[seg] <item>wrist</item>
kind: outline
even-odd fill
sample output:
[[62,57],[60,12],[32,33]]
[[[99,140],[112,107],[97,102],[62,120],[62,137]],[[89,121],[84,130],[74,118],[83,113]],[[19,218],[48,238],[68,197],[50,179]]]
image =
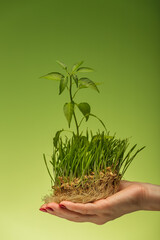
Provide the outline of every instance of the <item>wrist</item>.
[[139,195],[139,206],[141,210],[147,210],[156,211],[160,211],[160,187],[159,185],[155,185],[148,183],[141,183],[141,189]]

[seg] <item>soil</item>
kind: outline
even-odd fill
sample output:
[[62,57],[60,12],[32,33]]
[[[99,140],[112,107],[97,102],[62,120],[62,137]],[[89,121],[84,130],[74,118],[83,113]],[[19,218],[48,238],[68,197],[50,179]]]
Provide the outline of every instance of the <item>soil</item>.
[[119,185],[121,178],[121,176],[116,173],[112,173],[112,172],[109,166],[106,171],[102,170],[97,178],[93,172],[88,176],[84,176],[83,182],[82,180],[81,182],[79,178],[74,178],[72,182],[67,182],[67,180],[63,177],[59,177],[59,178],[61,185],[60,187],[56,186],[52,186],[53,192],[53,194],[44,196],[42,200],[46,203],[53,202],[60,203],[60,202],[65,200],[80,203],[86,203],[93,202],[100,199],[104,199],[110,196],[118,191]]

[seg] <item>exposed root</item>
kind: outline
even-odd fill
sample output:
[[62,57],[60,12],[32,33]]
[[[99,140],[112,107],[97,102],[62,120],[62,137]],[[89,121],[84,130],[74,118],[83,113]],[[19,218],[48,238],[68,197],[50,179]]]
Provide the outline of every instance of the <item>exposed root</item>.
[[52,186],[53,190],[54,188],[53,194],[44,196],[42,199],[45,203],[53,202],[60,203],[60,202],[65,200],[74,202],[85,203],[93,202],[100,199],[104,199],[117,192],[119,187],[120,179],[121,177],[115,173],[114,174],[110,171],[107,171],[105,174],[104,171],[101,171],[98,178],[94,176],[94,173],[88,176],[84,176],[84,178],[82,182],[80,182],[78,178],[73,179],[73,181],[69,183],[70,182],[64,182],[64,178],[62,177],[59,178],[61,182],[61,187]]

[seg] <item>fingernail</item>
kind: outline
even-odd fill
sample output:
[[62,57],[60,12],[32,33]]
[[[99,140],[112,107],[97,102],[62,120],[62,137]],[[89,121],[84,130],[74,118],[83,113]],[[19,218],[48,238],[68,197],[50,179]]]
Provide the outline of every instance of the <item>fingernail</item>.
[[52,208],[48,207],[46,207],[47,210],[54,211]]
[[43,208],[41,208],[38,210],[45,212],[47,212],[47,210]]
[[66,208],[63,204],[59,204],[60,208],[62,208],[66,209]]

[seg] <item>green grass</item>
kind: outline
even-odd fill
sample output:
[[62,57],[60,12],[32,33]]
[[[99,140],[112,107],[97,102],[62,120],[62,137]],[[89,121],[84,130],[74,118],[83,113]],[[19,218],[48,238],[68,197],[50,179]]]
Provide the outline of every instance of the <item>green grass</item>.
[[103,170],[105,173],[107,167],[110,167],[112,172],[118,174],[121,179],[135,157],[144,147],[141,148],[135,151],[137,144],[130,148],[128,139],[116,139],[115,135],[110,137],[109,132],[99,131],[94,135],[91,130],[89,133],[87,129],[85,135],[82,131],[81,134],[77,136],[73,131],[72,137],[68,138],[67,136],[61,136],[62,130],[58,131],[53,139],[53,153],[50,162],[52,166],[52,175],[48,166],[45,154],[43,154],[47,170],[51,179],[51,185],[58,186],[62,185],[58,177],[64,177],[64,181],[71,182],[75,178],[79,178],[83,183],[85,175],[90,175],[92,171],[98,179],[99,173]]

